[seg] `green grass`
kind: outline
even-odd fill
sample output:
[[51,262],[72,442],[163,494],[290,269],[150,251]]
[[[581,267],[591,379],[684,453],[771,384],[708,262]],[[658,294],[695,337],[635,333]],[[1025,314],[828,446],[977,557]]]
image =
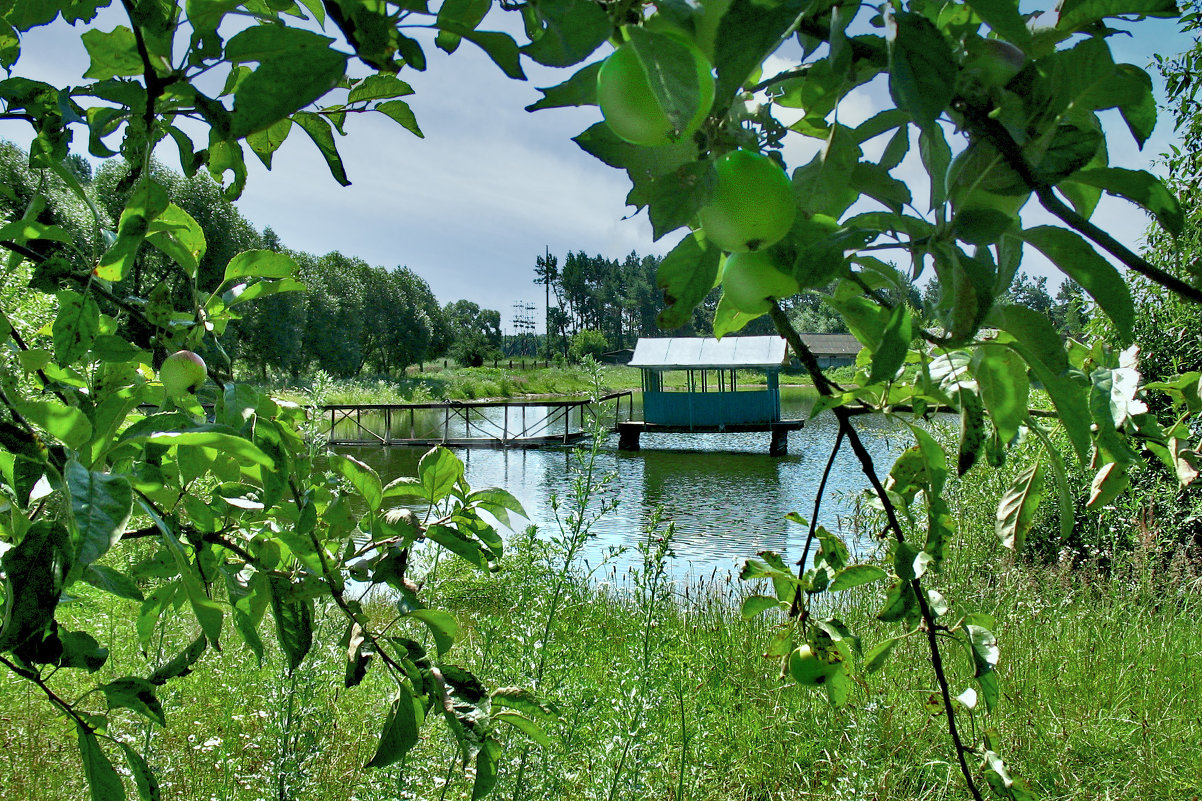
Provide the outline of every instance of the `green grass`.
[[[562,552],[543,540],[515,534],[502,572],[485,576],[446,559],[430,579],[432,602],[456,613],[463,635],[446,659],[476,671],[489,686],[531,686],[540,660],[545,668],[537,691],[563,714],[550,751],[530,747],[520,799],[677,799],[680,793],[697,801],[760,799],[965,799],[941,715],[931,715],[922,702],[935,688],[921,637],[903,641],[882,671],[862,677],[846,709],[831,709],[823,694],[779,680],[779,662],[762,657],[779,619],[742,620],[738,600],[752,589],[719,577],[673,586],[653,604],[648,589],[655,559],[631,574],[600,570],[587,581],[563,571]],[[1002,698],[995,715],[960,715],[967,733],[996,727],[1005,761],[1045,799],[1186,799],[1202,793],[1202,626],[1202,583],[1196,562],[1138,549],[1101,569],[1018,563],[999,547],[987,526],[1004,477],[977,470],[948,491],[960,536],[933,586],[948,598],[957,613],[984,612],[997,618]],[[471,795],[442,722],[432,724],[403,766],[365,771],[391,691],[378,671],[355,690],[342,689],[341,623],[322,618],[320,643],[291,682],[273,648],[260,666],[228,630],[223,653],[207,652],[196,672],[164,688],[167,728],[151,727],[149,756],[170,799],[302,798],[317,801],[466,798]],[[0,783],[7,801],[55,801],[86,797],[72,728],[54,714],[36,689],[7,672],[0,674]],[[135,606],[86,589],[61,623],[120,643],[96,677],[54,676],[52,686],[75,699],[96,681],[146,673],[160,660],[155,640],[147,657],[133,644]],[[834,610],[870,646],[901,631],[874,621],[883,591],[873,585],[838,594]],[[507,729],[498,798],[515,799],[514,779],[527,741]],[[187,607],[167,619],[162,657],[171,656],[196,634]],[[955,693],[971,685],[972,668],[963,651],[948,644],[944,650]],[[143,744],[147,735],[144,720],[120,711],[108,733]],[[553,587],[564,590],[548,639],[542,642]]]

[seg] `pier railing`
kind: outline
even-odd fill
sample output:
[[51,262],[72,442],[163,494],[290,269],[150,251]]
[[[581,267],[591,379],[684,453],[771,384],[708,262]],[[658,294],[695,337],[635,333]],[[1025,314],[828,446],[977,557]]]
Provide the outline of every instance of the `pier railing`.
[[570,444],[586,437],[594,427],[585,423],[599,420],[606,431],[616,431],[619,424],[631,418],[633,411],[633,392],[625,390],[593,399],[498,401],[452,401],[410,404],[330,404],[321,406],[320,411],[327,426],[325,433],[331,445],[429,445],[440,444],[464,447],[535,447]]

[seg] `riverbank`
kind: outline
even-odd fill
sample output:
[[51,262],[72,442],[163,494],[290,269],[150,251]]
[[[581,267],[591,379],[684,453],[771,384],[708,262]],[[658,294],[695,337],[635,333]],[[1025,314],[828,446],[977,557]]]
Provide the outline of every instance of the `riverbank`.
[[[856,681],[847,707],[834,711],[822,693],[781,680],[778,661],[763,658],[780,618],[743,619],[738,608],[751,588],[717,576],[669,586],[656,579],[668,553],[656,554],[666,527],[649,534],[643,559],[625,573],[565,564],[563,552],[543,539],[514,535],[500,574],[479,574],[446,559],[425,577],[434,604],[455,612],[462,637],[445,659],[478,672],[488,686],[534,686],[561,714],[545,749],[506,728],[498,798],[764,800],[820,797],[834,799],[964,799],[942,718],[924,705],[934,686],[919,638],[903,641],[883,668]],[[969,729],[996,728],[1007,763],[1044,799],[1189,798],[1202,793],[1202,722],[1197,712],[1202,693],[1202,583],[1195,567],[1145,548],[1110,557],[1108,563],[1033,565],[1015,561],[998,544],[989,524],[999,487],[970,475],[948,493],[958,536],[935,586],[959,611],[993,615],[1000,651],[1001,702],[995,715],[961,716]],[[160,728],[125,712],[114,714],[109,735],[151,743],[148,755],[169,798],[237,800],[303,798],[309,801],[470,798],[471,784],[456,766],[456,752],[442,723],[429,726],[406,762],[383,771],[366,770],[392,690],[374,671],[360,688],[343,690],[344,649],[337,644],[341,625],[326,614],[317,623],[320,647],[291,679],[273,642],[260,666],[227,630],[225,652],[207,652],[194,674],[163,688],[168,727]],[[72,728],[51,712],[35,686],[0,673],[0,709],[5,720],[0,779],[6,798],[65,801],[86,796]],[[158,661],[179,651],[196,633],[191,615],[181,612],[153,639],[148,657],[129,644],[89,682],[148,673]],[[864,637],[863,651],[901,631],[875,621],[883,591],[870,585],[839,593],[837,615]],[[134,618],[120,601],[86,588],[61,622],[69,629],[100,632]],[[948,647],[944,655],[957,693],[971,684],[972,666],[965,654]],[[74,676],[54,677],[56,689],[71,698],[87,689]],[[111,641],[134,644],[133,631]],[[526,790],[514,792],[519,772]]]
[[[443,366],[438,362],[407,370],[404,376],[380,376],[346,379],[334,379],[322,374],[291,380],[280,379],[269,383],[268,390],[285,399],[307,404],[316,397],[319,402],[337,404],[384,404],[417,403],[446,400],[497,400],[514,398],[588,395],[596,390],[593,373],[582,365],[520,368],[492,367],[467,368]],[[641,375],[639,369],[621,365],[600,365],[597,376],[602,392],[641,389]],[[781,386],[813,386],[807,375],[799,373],[788,373],[781,376]],[[763,373],[740,372],[740,386],[750,388],[763,384]],[[684,388],[688,375],[683,372],[666,373],[665,387]]]

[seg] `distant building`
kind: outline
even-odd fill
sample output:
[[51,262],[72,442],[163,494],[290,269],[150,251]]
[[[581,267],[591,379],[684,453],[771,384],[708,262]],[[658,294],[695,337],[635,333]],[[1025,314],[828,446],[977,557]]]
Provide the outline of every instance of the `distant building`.
[[634,349],[630,348],[624,348],[602,354],[599,360],[602,364],[619,365],[624,365],[629,364],[634,354]]
[[801,333],[802,340],[816,357],[820,367],[824,368],[853,365],[859,352],[863,346],[853,335],[844,333]]

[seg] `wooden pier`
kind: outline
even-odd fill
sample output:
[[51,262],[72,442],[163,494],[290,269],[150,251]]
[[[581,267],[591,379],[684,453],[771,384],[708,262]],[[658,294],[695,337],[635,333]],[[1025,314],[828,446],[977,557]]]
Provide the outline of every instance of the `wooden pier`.
[[[513,448],[533,448],[571,445],[587,437],[595,424],[591,422],[604,415],[603,430],[613,433],[622,421],[623,405],[628,421],[633,411],[633,393],[628,390],[593,399],[507,401],[452,401],[414,404],[333,404],[320,407],[328,426],[325,433],[331,446],[435,446]],[[613,405],[612,415],[603,407]]]

